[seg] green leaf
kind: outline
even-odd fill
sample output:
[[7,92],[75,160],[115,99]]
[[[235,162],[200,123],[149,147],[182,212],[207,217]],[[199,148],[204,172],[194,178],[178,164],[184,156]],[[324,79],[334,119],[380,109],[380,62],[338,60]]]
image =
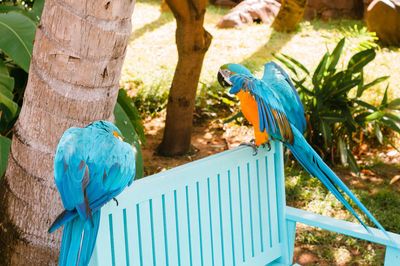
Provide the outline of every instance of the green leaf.
[[372,110],[374,111],[378,111],[378,109],[374,106],[368,103],[361,100],[357,100],[353,99],[353,102],[357,103],[359,105]]
[[395,131],[400,133],[400,128],[397,123],[396,123],[391,120],[385,119],[381,119],[380,122],[384,124],[386,126],[390,128]]
[[38,21],[33,13],[29,11],[24,9],[17,6],[9,5],[0,5],[0,13],[8,13],[13,11],[21,14],[30,19],[32,22],[37,23],[38,23]]
[[400,98],[397,98],[393,100],[389,103],[388,103],[387,107],[393,109],[400,109]]
[[338,147],[341,161],[342,165],[345,165],[348,160],[346,144],[342,137],[338,137]]
[[11,143],[11,139],[8,138],[3,136],[0,136],[0,181],[4,174],[7,166],[8,157],[10,149]]
[[124,137],[124,141],[132,145],[135,155],[135,169],[136,167],[135,179],[139,179],[143,177],[144,173],[143,162],[143,157],[141,147],[138,138],[137,134],[129,118],[122,107],[117,102],[114,109],[115,125],[119,128]]
[[357,98],[361,96],[365,90],[375,85],[384,81],[390,77],[391,76],[382,76],[369,83],[359,87],[357,91]]
[[282,56],[283,56],[289,60],[298,67],[302,70],[308,75],[310,75],[309,71],[307,70],[305,66],[293,58],[285,54],[282,54]]
[[359,167],[355,159],[353,154],[352,153],[348,148],[347,150],[347,155],[348,155],[347,157],[349,165],[353,172],[357,173],[358,175],[359,173]]
[[34,4],[33,5],[32,10],[31,12],[34,17],[35,15],[35,19],[39,22],[41,17],[44,6],[45,0],[35,0]]
[[347,108],[346,108],[342,110],[344,117],[345,115],[346,120],[345,124],[350,132],[355,132],[357,130],[356,125],[357,127],[357,122],[356,122],[351,114],[350,110]]
[[385,114],[379,111],[375,111],[377,112],[374,112],[371,114],[365,117],[365,122],[369,122],[382,118],[384,115]]
[[400,153],[400,151],[387,137],[383,136],[383,140],[386,142],[393,148],[398,152]]
[[12,92],[14,88],[14,78],[5,75],[1,73],[0,74],[0,93],[2,93],[7,96],[11,99],[13,98],[13,96]]
[[361,125],[365,124],[365,118],[372,113],[368,111],[363,111],[365,112],[360,112],[359,114],[354,117],[356,118],[354,118],[357,123]]
[[359,83],[359,81],[358,79],[354,79],[354,80],[349,81],[344,84],[342,84],[339,86],[338,86],[337,90],[332,92],[331,96],[334,95],[339,95],[343,94],[347,95],[347,93]]
[[329,55],[328,66],[328,71],[332,72],[335,68],[340,58],[345,42],[345,38],[342,38],[338,43],[337,45],[330,56]]
[[315,88],[314,88],[316,91],[319,90],[321,82],[322,82],[322,78],[326,70],[326,67],[327,61],[329,57],[329,53],[327,51],[323,57],[317,67],[314,73],[312,78],[312,82]]
[[121,107],[127,115],[130,121],[134,128],[137,133],[142,144],[145,146],[145,139],[144,128],[139,113],[132,100],[127,94],[125,90],[124,89],[120,89],[118,95],[117,101],[120,105]]
[[237,119],[238,118],[243,117],[243,115],[241,111],[239,112],[233,116],[223,121],[224,124],[227,123],[231,122]]
[[324,144],[327,146],[325,147],[330,147],[331,143],[331,131],[329,125],[325,120],[321,119],[320,122],[320,129],[324,139]]
[[362,71],[363,67],[373,60],[375,58],[376,54],[374,49],[367,49],[369,50],[364,50],[353,55],[350,60],[347,67],[349,72],[352,73],[356,73]]
[[0,14],[0,36],[2,36],[0,39],[0,48],[23,69],[28,73],[29,72],[30,60],[32,54],[34,35],[35,35],[36,25],[29,19],[25,16],[19,13],[13,11],[6,14]]
[[334,122],[332,123],[340,122],[344,122],[346,120],[342,115],[335,113],[322,113],[321,112],[320,117],[328,122]]
[[385,117],[391,120],[392,120],[397,123],[400,123],[400,117],[394,113],[385,113],[384,116]]
[[380,128],[379,123],[375,123],[375,134],[377,138],[381,145],[382,143],[383,145],[383,135]]
[[294,80],[293,78],[293,82],[294,82],[296,87],[301,89],[299,90],[305,93],[310,96],[315,96],[314,92],[306,88],[303,84],[305,80],[305,78],[300,81]]
[[14,119],[18,112],[18,104],[16,103],[11,99],[10,99],[8,95],[6,95],[1,92],[0,93],[0,110],[3,111],[2,115],[4,115],[7,121],[12,121],[10,120]]
[[384,95],[382,100],[381,105],[386,105],[387,103],[387,98],[388,98],[387,94],[389,86],[390,85],[387,85],[385,90]]
[[7,98],[13,99],[13,94],[12,92],[14,88],[14,78],[12,77],[10,77],[8,69],[2,59],[0,59],[0,93],[4,94],[4,95],[9,97]]

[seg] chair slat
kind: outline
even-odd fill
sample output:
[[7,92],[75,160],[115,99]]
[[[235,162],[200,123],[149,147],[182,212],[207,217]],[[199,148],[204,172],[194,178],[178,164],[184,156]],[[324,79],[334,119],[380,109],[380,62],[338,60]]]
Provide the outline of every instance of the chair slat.
[[188,186],[186,191],[188,199],[187,202],[188,203],[187,207],[187,211],[189,215],[190,227],[190,239],[191,243],[190,244],[192,261],[192,265],[201,266],[201,254],[200,239],[199,216],[199,209],[197,193],[197,183],[193,183]]
[[219,198],[218,183],[218,179],[219,173],[218,173],[210,177],[209,182],[210,197],[211,219],[210,217],[211,223],[210,222],[213,245],[213,251],[214,265],[224,265],[222,253],[222,249],[221,234],[222,234],[220,224],[220,211]]
[[252,211],[252,241],[254,248],[254,256],[258,256],[261,252],[261,230],[260,220],[259,197],[259,193],[258,184],[259,174],[257,160],[250,162],[248,171],[249,177],[249,182],[251,194],[250,193],[251,199],[251,205],[250,207]]
[[179,266],[180,265],[191,265],[189,240],[188,223],[187,207],[186,188],[184,187],[179,187],[175,192],[175,202],[177,210],[177,215],[179,235],[180,262]]
[[275,169],[274,160],[273,156],[269,156],[265,158],[268,174],[269,178],[268,179],[268,195],[270,215],[270,222],[271,242],[272,246],[279,244],[279,226],[277,212],[278,210],[277,205],[276,184],[274,176],[275,174]]
[[211,211],[210,206],[211,206],[209,186],[209,177],[204,177],[206,178],[201,179],[197,185],[196,185],[198,192],[200,211],[199,219],[201,231],[201,242],[200,242],[202,254],[202,258],[203,265],[214,265],[213,244],[211,232]]
[[219,189],[219,200],[221,220],[222,227],[223,247],[223,251],[224,261],[225,265],[233,265],[233,255],[232,244],[231,221],[230,207],[229,196],[229,192],[230,170],[228,175],[228,170],[223,169],[220,173],[218,183]]
[[253,245],[251,239],[252,235],[251,234],[251,213],[249,201],[250,197],[249,192],[248,175],[247,168],[247,164],[246,162],[240,165],[239,174],[240,175],[239,182],[240,193],[241,211],[241,221],[243,225],[242,227],[243,241],[243,246],[245,262],[253,256]]
[[152,246],[153,238],[153,234],[151,226],[150,211],[150,201],[146,201],[139,203],[139,210],[138,214],[140,223],[140,234],[141,250],[143,265],[146,266],[154,265],[153,258],[153,244]]
[[154,241],[153,246],[154,244],[155,258],[155,265],[166,265],[166,248],[167,248],[165,240],[165,234],[166,234],[164,226],[164,221],[165,221],[163,205],[163,199],[162,194],[152,200],[152,216],[154,236]]
[[164,198],[165,206],[166,229],[167,247],[168,248],[167,253],[168,260],[166,265],[174,266],[178,265],[179,258],[178,249],[176,225],[177,224],[176,217],[175,207],[174,192],[170,191],[166,193]]
[[124,224],[123,213],[121,209],[117,209],[110,217],[111,217],[112,223],[113,232],[114,252],[114,257],[115,265],[120,265],[124,266],[128,264],[126,259],[127,257],[125,251],[126,251],[125,244],[125,237]]

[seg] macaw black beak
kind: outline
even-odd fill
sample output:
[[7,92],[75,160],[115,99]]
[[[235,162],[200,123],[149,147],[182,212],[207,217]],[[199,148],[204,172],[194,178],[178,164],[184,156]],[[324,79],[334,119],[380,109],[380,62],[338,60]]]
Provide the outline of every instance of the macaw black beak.
[[219,69],[218,74],[218,80],[219,84],[223,87],[229,87],[233,86],[232,82],[230,82],[230,71],[227,69]]

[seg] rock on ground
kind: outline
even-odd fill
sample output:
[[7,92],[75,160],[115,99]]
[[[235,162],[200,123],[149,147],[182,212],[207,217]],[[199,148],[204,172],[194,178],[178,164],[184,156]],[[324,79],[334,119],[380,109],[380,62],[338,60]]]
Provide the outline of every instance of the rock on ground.
[[382,43],[389,45],[400,45],[400,0],[374,0],[368,7],[366,14],[366,19],[368,30],[376,33]]
[[244,24],[249,24],[255,21],[261,21],[266,24],[272,23],[275,17],[279,11],[280,5],[277,1],[271,0],[246,0],[237,5],[232,11],[221,18],[218,22],[216,26],[219,28],[240,28]]

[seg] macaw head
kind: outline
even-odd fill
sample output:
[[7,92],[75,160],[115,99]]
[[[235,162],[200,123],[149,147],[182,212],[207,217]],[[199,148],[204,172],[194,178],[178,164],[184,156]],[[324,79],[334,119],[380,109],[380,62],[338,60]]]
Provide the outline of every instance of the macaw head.
[[218,72],[218,80],[221,86],[224,87],[232,87],[229,92],[230,93],[235,94],[239,92],[240,88],[240,87],[236,86],[232,86],[235,85],[231,82],[230,77],[236,74],[241,74],[250,76],[252,75],[250,71],[245,67],[239,64],[230,63],[222,66],[220,68]]
[[122,133],[120,131],[113,123],[107,121],[101,120],[98,121],[93,123],[87,126],[90,127],[94,127],[105,130],[106,131],[110,134],[113,135],[122,141],[123,139]]

